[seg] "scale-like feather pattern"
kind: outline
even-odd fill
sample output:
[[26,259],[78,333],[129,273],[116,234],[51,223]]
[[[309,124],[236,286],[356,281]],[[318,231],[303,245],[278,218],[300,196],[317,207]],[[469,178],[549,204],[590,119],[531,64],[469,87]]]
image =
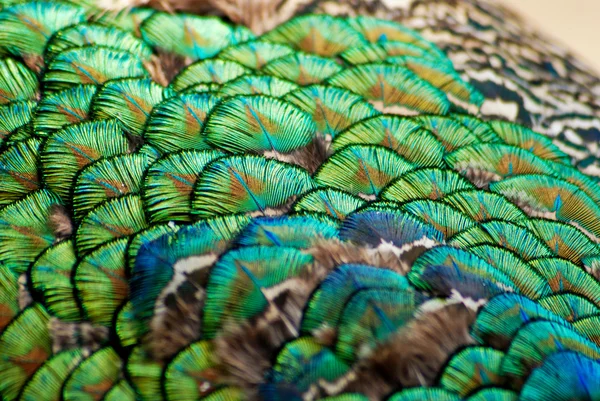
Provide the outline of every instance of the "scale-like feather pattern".
[[[600,353],[600,189],[591,173],[600,164],[583,138],[596,137],[596,122],[586,117],[598,88],[568,56],[519,46],[522,35],[504,36],[495,7],[479,0],[414,1],[400,13],[401,5],[381,0],[246,2],[142,2],[146,7],[92,0],[61,2],[0,0],[0,367],[1,400],[223,401],[264,400],[346,401],[595,399]],[[360,14],[368,13],[409,19],[418,32],[392,21]],[[252,30],[220,17],[199,15],[208,12],[247,22]],[[443,51],[426,38],[445,43]],[[295,13],[321,12],[290,19]],[[515,123],[528,120],[535,130]]]

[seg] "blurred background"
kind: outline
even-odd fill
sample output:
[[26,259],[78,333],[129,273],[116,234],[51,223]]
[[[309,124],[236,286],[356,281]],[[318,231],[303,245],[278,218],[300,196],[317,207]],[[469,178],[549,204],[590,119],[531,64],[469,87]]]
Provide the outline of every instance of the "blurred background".
[[584,62],[600,74],[600,0],[501,0],[511,9],[518,12],[548,37],[564,44]]

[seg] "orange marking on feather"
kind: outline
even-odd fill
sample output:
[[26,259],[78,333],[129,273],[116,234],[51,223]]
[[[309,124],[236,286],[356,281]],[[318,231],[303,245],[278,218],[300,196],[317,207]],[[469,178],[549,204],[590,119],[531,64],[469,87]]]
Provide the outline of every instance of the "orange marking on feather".
[[92,400],[96,401],[100,401],[104,396],[112,387],[115,383],[111,380],[107,379],[102,382],[93,384],[87,384],[81,387],[83,391],[87,395],[92,397]]
[[37,172],[33,173],[22,173],[11,171],[9,173],[12,178],[24,188],[28,191],[32,191],[39,188],[40,186],[38,178]]
[[0,303],[0,330],[3,330],[12,320],[16,315],[16,311],[12,309],[6,304]]
[[69,124],[77,123],[86,119],[88,113],[83,110],[69,107],[63,104],[58,104],[57,108],[66,119]]
[[10,358],[11,361],[22,369],[27,377],[29,377],[34,374],[41,365],[50,357],[50,353],[43,348],[38,346],[34,346],[28,353]]

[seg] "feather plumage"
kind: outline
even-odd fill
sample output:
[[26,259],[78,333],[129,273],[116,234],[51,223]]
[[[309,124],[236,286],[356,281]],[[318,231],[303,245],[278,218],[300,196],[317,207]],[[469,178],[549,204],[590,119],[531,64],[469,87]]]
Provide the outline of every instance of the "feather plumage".
[[[46,2],[0,2],[0,398],[4,400],[259,400],[350,401],[595,399],[600,351],[600,237],[598,180],[590,175],[600,163],[582,138],[593,138],[596,121],[586,114],[599,91],[579,65],[550,48],[518,47],[514,31],[508,40],[499,22],[508,19],[484,0],[413,2],[409,8],[386,1],[275,0],[190,2],[142,0],[117,2],[110,13],[95,1]],[[410,22],[410,27],[364,14],[368,12]],[[235,21],[248,21],[255,32],[226,20],[220,13]]]

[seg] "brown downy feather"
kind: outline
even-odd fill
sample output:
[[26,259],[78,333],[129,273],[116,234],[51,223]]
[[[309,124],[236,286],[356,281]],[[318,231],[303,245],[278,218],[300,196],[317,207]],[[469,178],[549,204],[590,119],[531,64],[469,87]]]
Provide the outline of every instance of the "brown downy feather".
[[[204,304],[205,292],[202,288],[193,288],[188,281],[178,288],[177,293],[173,293],[168,295],[165,300],[166,307],[159,319],[155,320],[151,323],[151,330],[144,339],[144,343],[148,352],[156,359],[165,360],[171,357],[180,350],[199,338],[201,333],[201,327],[202,309]],[[184,289],[180,287],[191,287]]]
[[135,7],[149,7],[168,12],[186,12],[199,15],[213,15],[224,16],[237,24],[245,25],[258,35],[270,30],[304,11],[313,0],[95,0],[95,6],[102,12],[117,12],[131,9]]
[[59,242],[67,238],[72,235],[73,231],[73,224],[70,216],[67,210],[64,206],[60,205],[54,205],[51,207],[50,214],[48,219],[48,223],[53,232],[55,236],[55,243]]
[[381,399],[392,391],[403,387],[430,386],[434,385],[437,376],[449,357],[460,348],[475,343],[469,333],[469,329],[476,316],[476,311],[461,303],[452,303],[422,314],[402,328],[387,341],[371,351],[370,355],[361,360],[347,377],[340,379],[339,383],[332,383],[323,389],[332,396],[341,392],[354,392],[363,393],[373,400]]
[[314,260],[325,268],[330,269],[340,265],[353,263],[362,264],[393,270],[400,274],[405,275],[409,272],[413,262],[423,252],[434,245],[434,241],[424,238],[401,248],[397,248],[390,244],[382,242],[380,246],[374,248],[349,242],[344,242],[337,239],[317,240],[308,251],[316,259]]
[[[503,178],[501,176],[492,172],[472,167],[469,167],[462,171],[466,178],[470,181],[476,186],[481,189],[489,189],[489,184],[493,182],[497,182]],[[463,169],[457,168],[461,171]]]
[[255,398],[258,385],[264,381],[264,374],[271,367],[271,363],[276,353],[284,343],[298,337],[300,324],[305,306],[311,294],[327,274],[329,270],[315,263],[299,277],[287,280],[277,286],[262,290],[270,306],[259,316],[240,325],[226,323],[223,332],[216,339],[216,354],[222,370],[226,372],[224,381],[243,387],[246,391],[248,398]]
[[111,12],[117,12],[125,10],[129,10],[135,7],[150,7],[162,11],[173,12],[177,11],[186,12],[197,14],[204,14],[214,12],[214,7],[209,0],[95,0],[95,6],[100,10]]
[[593,259],[588,261],[584,261],[584,266],[586,271],[591,275],[598,280],[600,280],[600,263]]
[[98,349],[108,338],[108,328],[101,326],[94,326],[90,323],[85,322],[79,323],[74,323],[64,322],[56,318],[51,318],[49,325],[49,330],[52,341],[52,349],[54,354],[64,350],[79,348],[90,353]]
[[145,69],[149,72],[151,79],[166,88],[170,83],[170,81],[167,77],[167,75],[163,68],[162,63],[160,57],[154,55],[148,60],[143,62]]
[[26,273],[19,275],[18,284],[19,288],[18,295],[18,299],[19,309],[22,310],[34,302],[28,288],[28,277]]
[[44,59],[42,55],[24,55],[23,60],[27,67],[37,74],[41,74],[45,67],[45,63]]
[[265,157],[274,159],[288,163],[297,165],[305,169],[311,173],[314,173],[317,169],[326,159],[328,155],[327,150],[329,143],[321,136],[317,136],[311,143],[306,146],[296,150],[290,153],[284,154],[272,151],[266,152],[263,154]]
[[286,202],[278,206],[265,208],[264,210],[257,210],[247,213],[248,216],[253,217],[272,217],[281,216],[289,213],[297,197],[294,195],[289,198]]
[[[258,385],[264,381],[264,375],[271,367],[271,362],[277,352],[284,343],[297,337],[300,319],[293,322],[272,303],[263,314],[252,321],[237,325],[226,325],[224,331],[216,338],[216,357],[222,370],[226,372],[222,380],[227,383],[233,384],[244,389],[248,399],[256,399]],[[297,312],[301,316],[301,308]]]
[[235,23],[247,26],[256,34],[261,34],[270,30],[300,13],[312,0],[206,0],[216,10],[226,16]]
[[143,64],[154,80],[166,88],[179,72],[192,63],[192,59],[188,57],[184,57],[171,53],[159,50],[157,50],[157,55],[153,55],[151,59]]
[[154,315],[150,323],[150,330],[144,338],[145,349],[156,359],[164,360],[172,356],[182,348],[199,338],[201,330],[202,311],[206,294],[204,289],[206,285],[210,268],[216,259],[216,254],[206,254],[180,260],[173,266],[174,272],[173,278],[161,292],[155,303]]
[[308,250],[319,264],[330,269],[340,265],[353,263],[362,264],[391,269],[404,275],[409,271],[409,267],[405,265],[393,254],[382,254],[369,247],[361,246],[355,244],[334,239],[328,239],[315,242],[312,247]]

